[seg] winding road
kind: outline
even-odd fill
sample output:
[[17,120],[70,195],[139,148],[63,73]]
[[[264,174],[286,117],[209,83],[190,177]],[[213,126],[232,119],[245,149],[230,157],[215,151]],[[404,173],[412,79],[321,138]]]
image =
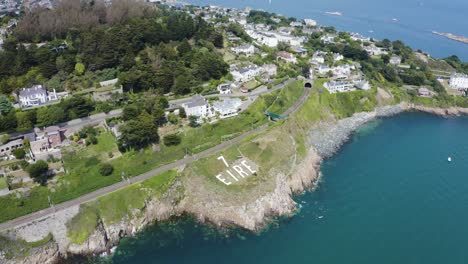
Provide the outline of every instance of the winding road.
[[[199,153],[193,155],[177,161],[173,163],[162,166],[137,176],[131,178],[127,181],[123,181],[100,189],[77,198],[31,214],[0,224],[0,231],[16,228],[51,216],[56,212],[88,202],[106,194],[122,189],[130,184],[137,183],[156,176],[162,173],[191,163],[199,159],[216,153],[241,141],[250,136],[266,130],[269,125],[268,123],[243,134],[231,140],[222,143],[216,146]],[[303,93],[297,102],[284,112],[282,116],[288,116],[298,110],[301,105],[305,103],[311,92],[312,88],[305,88]],[[74,125],[70,124],[72,126],[87,124],[92,124],[102,117],[98,116],[97,117],[79,122]],[[280,84],[280,87],[282,87],[294,81],[290,79],[285,83]],[[272,92],[273,90],[269,88],[268,92]],[[109,114],[107,115],[103,118],[109,118]],[[119,113],[109,113],[114,115]],[[276,90],[281,88],[275,87]]]

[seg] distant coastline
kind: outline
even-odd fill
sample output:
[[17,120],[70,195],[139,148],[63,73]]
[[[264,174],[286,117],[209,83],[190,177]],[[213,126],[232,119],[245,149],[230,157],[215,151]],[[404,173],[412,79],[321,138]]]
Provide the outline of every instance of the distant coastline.
[[441,36],[452,40],[466,44],[468,44],[468,38],[466,37],[460,36],[450,33],[446,33],[434,31],[432,31],[433,34]]
[[324,12],[324,14],[338,16],[343,16],[343,13],[335,11],[333,12]]

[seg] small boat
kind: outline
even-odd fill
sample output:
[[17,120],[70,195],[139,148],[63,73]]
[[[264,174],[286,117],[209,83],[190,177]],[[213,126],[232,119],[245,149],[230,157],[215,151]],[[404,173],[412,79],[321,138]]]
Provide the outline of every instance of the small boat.
[[451,162],[452,160],[452,158],[450,157],[448,157],[448,162]]

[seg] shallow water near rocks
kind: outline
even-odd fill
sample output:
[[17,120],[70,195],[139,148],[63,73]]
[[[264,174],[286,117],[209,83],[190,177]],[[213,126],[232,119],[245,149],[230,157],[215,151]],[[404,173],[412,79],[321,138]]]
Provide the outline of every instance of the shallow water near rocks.
[[[172,222],[151,227],[136,237],[123,240],[113,257],[94,259],[90,263],[292,263],[468,263],[468,229],[466,225],[468,218],[468,117],[446,119],[421,113],[406,113],[397,116],[374,122],[360,129],[336,155],[322,164],[323,177],[318,188],[296,198],[301,210],[296,216],[273,225],[259,235],[242,232],[235,232],[225,235],[189,220]],[[449,155],[454,159],[450,164],[446,159]]]

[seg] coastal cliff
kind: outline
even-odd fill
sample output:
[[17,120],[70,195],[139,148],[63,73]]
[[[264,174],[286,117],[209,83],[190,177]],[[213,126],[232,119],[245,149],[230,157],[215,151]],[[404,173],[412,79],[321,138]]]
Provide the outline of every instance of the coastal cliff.
[[[339,120],[330,119],[316,124],[305,131],[305,143],[306,151],[304,155],[295,155],[300,152],[296,141],[288,149],[281,148],[286,153],[296,153],[285,162],[267,169],[269,177],[265,177],[260,184],[256,184],[239,193],[222,191],[221,188],[204,175],[197,174],[195,168],[183,168],[179,169],[187,176],[178,178],[165,193],[162,197],[153,197],[145,201],[144,206],[138,209],[134,209],[131,214],[117,222],[109,224],[102,220],[98,222],[93,233],[82,243],[73,243],[67,238],[66,230],[62,230],[62,236],[54,234],[54,240],[39,248],[32,250],[26,258],[8,260],[0,255],[0,263],[53,263],[71,254],[95,255],[110,251],[111,248],[117,245],[122,237],[134,235],[153,223],[166,220],[173,216],[179,216],[183,214],[190,214],[203,223],[207,223],[221,228],[238,227],[256,232],[261,230],[268,224],[270,219],[280,216],[290,216],[295,213],[297,204],[293,201],[293,195],[315,187],[320,177],[320,165],[322,160],[331,157],[350,137],[354,131],[363,125],[378,118],[395,115],[405,111],[421,111],[443,116],[468,114],[468,109],[459,108],[441,109],[424,107],[403,103],[398,105],[379,107],[371,112],[364,112],[355,114],[351,117]],[[262,146],[268,138],[286,132],[277,127],[263,135],[253,138],[252,143]],[[11,231],[12,235],[20,237],[27,232],[38,227],[37,223],[22,229]],[[76,210],[67,214],[68,220],[80,212]],[[245,197],[239,200],[239,196]]]

